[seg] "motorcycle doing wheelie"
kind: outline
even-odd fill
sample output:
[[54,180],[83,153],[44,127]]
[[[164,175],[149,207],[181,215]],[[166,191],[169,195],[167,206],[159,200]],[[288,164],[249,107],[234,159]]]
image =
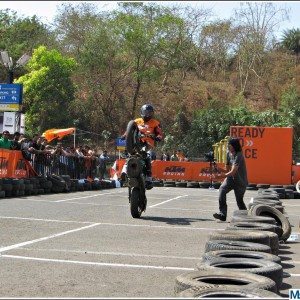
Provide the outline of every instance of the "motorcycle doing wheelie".
[[133,218],[140,218],[142,213],[146,211],[147,202],[146,191],[146,186],[145,182],[146,176],[146,163],[145,161],[147,157],[147,146],[148,144],[142,141],[142,137],[149,137],[153,138],[153,135],[148,135],[142,134],[139,130],[137,125],[133,119],[127,124],[126,135],[126,149],[129,156],[126,161],[127,169],[127,179],[128,193],[131,214]]

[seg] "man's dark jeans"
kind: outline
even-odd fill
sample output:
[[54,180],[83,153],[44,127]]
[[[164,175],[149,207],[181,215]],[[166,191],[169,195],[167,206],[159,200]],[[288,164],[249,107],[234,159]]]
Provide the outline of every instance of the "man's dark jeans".
[[232,190],[234,190],[235,195],[238,208],[241,210],[245,210],[247,209],[243,199],[246,190],[246,186],[241,186],[235,183],[233,178],[229,177],[227,178],[226,178],[222,184],[219,189],[219,207],[220,213],[226,217],[227,217],[227,210],[226,195]]

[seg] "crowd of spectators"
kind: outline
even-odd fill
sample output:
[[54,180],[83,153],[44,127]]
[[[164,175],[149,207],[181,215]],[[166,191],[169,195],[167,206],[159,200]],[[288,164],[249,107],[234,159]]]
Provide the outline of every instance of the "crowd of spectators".
[[50,145],[44,137],[36,133],[32,138],[28,138],[23,134],[16,132],[11,135],[8,130],[4,130],[0,139],[0,149],[18,150],[22,151],[23,157],[32,163],[36,172],[40,174],[51,165],[53,165],[54,158],[59,158],[59,165],[72,165],[74,166],[74,161],[91,161],[95,168],[94,176],[100,177],[100,179],[108,178],[109,174],[107,170],[107,164],[109,157],[106,150],[101,151],[94,149],[87,145],[78,145],[77,147],[71,146],[63,146],[61,142],[57,140],[56,145]]

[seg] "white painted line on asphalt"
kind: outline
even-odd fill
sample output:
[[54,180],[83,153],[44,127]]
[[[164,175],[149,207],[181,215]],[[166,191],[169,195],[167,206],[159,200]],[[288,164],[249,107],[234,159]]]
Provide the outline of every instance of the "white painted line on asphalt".
[[111,252],[90,251],[69,250],[65,249],[51,249],[31,248],[22,247],[18,249],[33,251],[56,252],[78,253],[85,254],[110,255],[117,256],[142,257],[145,257],[162,258],[176,259],[189,260],[195,260],[199,261],[201,259],[198,257],[190,257],[176,256],[156,255],[143,254],[131,253]]
[[115,204],[117,205],[109,204],[103,204],[93,203],[85,202],[83,203],[70,201],[69,203],[68,201],[68,205],[70,202],[71,204],[86,205],[100,206],[104,206],[119,207],[126,207],[130,206],[128,204],[126,205],[119,205]]
[[[155,209],[164,210],[171,210],[186,211],[193,211],[198,213],[199,212],[211,212],[216,210],[216,206],[213,207],[209,210],[205,210],[198,208],[191,209],[181,208],[171,207],[173,208],[166,208],[158,207]],[[206,205],[205,207],[207,207]]]
[[104,263],[93,262],[81,261],[68,260],[52,259],[33,257],[20,256],[12,255],[3,255],[0,257],[5,258],[10,258],[28,260],[43,261],[47,262],[64,263],[68,263],[86,265],[102,266],[107,267],[122,267],[129,268],[150,269],[171,270],[172,270],[193,271],[196,269],[192,268],[175,267],[161,266],[144,265],[124,264]]
[[59,202],[63,202],[75,200],[82,199],[91,198],[104,195],[118,194],[123,192],[121,191],[117,191],[119,192],[111,192],[103,193],[92,195],[80,197],[76,197],[67,199],[52,201],[57,203]]
[[95,224],[95,222],[77,221],[60,220],[48,219],[29,218],[21,217],[14,217],[4,216],[0,216],[0,219],[13,219],[22,220],[39,221],[50,222],[67,223],[71,223],[88,224]]
[[0,248],[0,253],[14,249],[31,244],[37,243],[38,242],[48,240],[57,237],[65,235],[71,233],[94,227],[99,225],[99,223],[96,223],[83,227],[55,234],[45,237],[29,241],[24,242],[17,244],[12,245]]
[[289,274],[293,277],[299,277],[300,275],[300,274]]
[[[115,226],[128,227],[139,227],[154,228],[158,228],[173,229],[192,230],[207,230],[205,231],[212,230],[210,231],[219,230],[224,230],[224,228],[220,229],[214,228],[215,229],[209,228],[194,227],[172,226],[154,225],[144,224],[146,225],[136,224],[125,224],[119,223],[121,224],[113,223],[99,223],[99,225]],[[172,219],[171,217],[170,219]]]
[[225,230],[216,228],[212,229],[213,228],[207,229],[209,228],[193,227],[171,226],[156,225],[152,225],[146,224],[145,225],[139,224],[134,224],[114,223],[101,223],[73,221],[56,220],[46,219],[25,218],[15,217],[1,217],[0,215],[0,218],[20,219],[30,220],[34,221],[53,222],[62,222],[62,223],[66,222],[70,222],[88,224],[103,225],[112,226],[131,227],[137,227],[156,228],[176,229],[193,230],[212,230],[210,231],[219,230]]
[[172,198],[168,200],[164,201],[154,205],[148,207],[150,208],[157,207],[155,206],[161,205],[168,202],[179,199],[184,197],[188,197],[188,195],[181,195],[183,196],[178,196],[174,198]]

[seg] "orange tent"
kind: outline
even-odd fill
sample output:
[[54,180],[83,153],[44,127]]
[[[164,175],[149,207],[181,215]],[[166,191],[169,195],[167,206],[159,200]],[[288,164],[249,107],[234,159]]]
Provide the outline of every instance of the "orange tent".
[[61,140],[64,136],[72,134],[75,132],[75,128],[67,128],[65,129],[50,129],[44,132],[42,135],[48,141],[46,142],[50,142],[55,139]]

